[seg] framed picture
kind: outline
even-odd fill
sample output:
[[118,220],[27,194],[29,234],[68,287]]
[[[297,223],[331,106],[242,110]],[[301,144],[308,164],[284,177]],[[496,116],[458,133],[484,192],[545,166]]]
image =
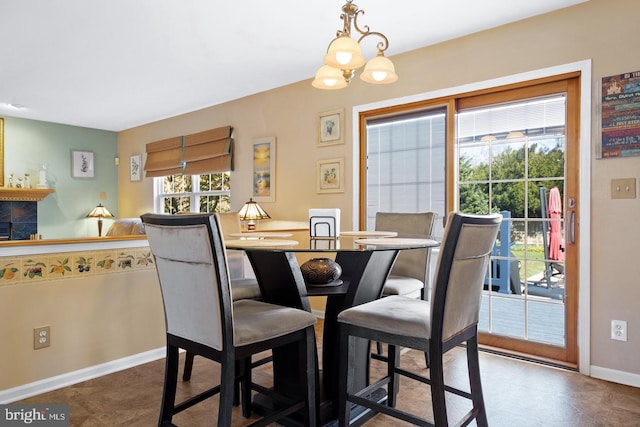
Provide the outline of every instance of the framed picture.
[[338,110],[328,111],[320,114],[318,122],[318,146],[326,146],[340,144],[344,144],[343,133],[344,135],[343,126],[343,120],[344,112],[343,108]]
[[344,192],[344,158],[321,160],[317,162],[317,193],[335,193]]
[[134,155],[130,156],[130,180],[133,181],[139,181],[142,179],[141,170],[141,155],[137,154],[139,155]]
[[80,151],[72,150],[71,153],[72,177],[77,178],[95,178],[94,161],[94,153],[91,151]]
[[276,169],[276,139],[274,135],[270,137],[259,138],[252,140],[252,155],[253,159],[252,180],[253,186],[252,197],[255,201],[270,202],[274,202],[276,185],[275,177]]

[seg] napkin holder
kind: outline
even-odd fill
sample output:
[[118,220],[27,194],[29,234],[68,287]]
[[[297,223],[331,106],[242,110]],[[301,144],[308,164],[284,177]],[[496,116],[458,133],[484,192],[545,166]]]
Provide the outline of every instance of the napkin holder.
[[332,209],[309,209],[309,231],[311,239],[336,239],[339,237],[340,215],[340,208],[334,208]]

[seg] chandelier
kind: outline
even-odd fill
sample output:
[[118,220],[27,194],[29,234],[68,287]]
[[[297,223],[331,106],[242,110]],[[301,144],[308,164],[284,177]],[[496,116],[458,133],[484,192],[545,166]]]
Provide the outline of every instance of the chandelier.
[[[343,21],[343,29],[336,32],[336,38],[332,40],[324,57],[324,64],[316,73],[312,86],[321,89],[334,90],[346,87],[355,74],[355,70],[365,65],[364,71],[360,75],[360,79],[370,84],[387,84],[395,82],[398,78],[393,63],[383,55],[388,47],[388,40],[386,36],[379,32],[370,31],[369,27],[359,28],[357,20],[359,15],[364,14],[364,10],[359,9],[351,0],[347,0],[343,7],[340,17]],[[373,58],[366,62],[360,48],[360,43],[365,37],[374,35],[382,39],[377,44],[377,55]],[[357,41],[352,38],[352,25],[359,35]]]

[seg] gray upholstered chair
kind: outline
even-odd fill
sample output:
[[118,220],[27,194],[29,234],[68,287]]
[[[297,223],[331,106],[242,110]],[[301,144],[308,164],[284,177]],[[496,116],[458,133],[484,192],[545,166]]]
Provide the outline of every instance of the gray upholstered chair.
[[[216,394],[220,394],[217,425],[230,427],[236,380],[240,380],[243,386],[242,397],[243,416],[251,416],[251,389],[269,394],[269,390],[252,383],[249,363],[251,355],[284,345],[295,345],[300,361],[300,376],[304,393],[292,402],[291,396],[278,398],[277,411],[258,421],[254,425],[266,425],[294,412],[303,411],[304,425],[316,425],[316,354],[314,326],[316,319],[310,312],[249,299],[232,301],[228,264],[217,214],[162,215],[158,214],[144,214],[142,218],[151,250],[155,258],[165,312],[167,349],[164,386],[159,425],[170,426],[174,415]],[[221,364],[221,380],[220,384],[179,404],[175,404],[180,347]]]
[[[434,425],[428,420],[395,408],[400,375],[430,385],[435,426],[448,426],[445,391],[470,399],[473,407],[457,425],[466,425],[474,419],[479,426],[487,426],[487,420],[480,378],[477,328],[483,285],[491,252],[497,236],[502,217],[498,214],[480,216],[451,213],[448,217],[438,261],[431,301],[399,296],[390,296],[344,310],[339,314],[341,359],[339,398],[339,415],[340,427],[349,424],[352,403],[419,425]],[[387,375],[363,390],[353,390],[352,374],[355,361],[351,349],[359,339],[382,341],[389,345]],[[471,392],[445,385],[443,369],[443,354],[465,341]],[[429,378],[401,368],[399,362],[399,346],[416,349],[428,353],[430,358]],[[387,405],[366,398],[376,390],[387,385]]]
[[[261,294],[258,282],[254,274],[247,278],[244,265],[244,251],[233,250],[227,252],[227,261],[229,265],[232,299],[235,301],[245,299],[261,299]],[[224,238],[232,233],[236,233],[241,231],[241,224],[238,212],[227,212],[218,214],[220,226]],[[191,377],[194,359],[194,354],[190,352],[186,353],[183,375],[183,381],[189,381]],[[272,359],[270,357],[260,359],[253,367],[266,363]]]
[[[383,296],[394,295],[400,295],[418,298],[427,299],[429,282],[428,274],[431,250],[427,248],[400,252],[383,289]],[[436,217],[434,212],[418,213],[402,213],[378,212],[376,216],[375,229],[379,231],[393,231],[398,233],[398,237],[412,237],[431,238]]]
[[[400,251],[398,256],[387,279],[383,288],[383,297],[391,295],[399,295],[428,300],[428,295],[430,281],[429,270],[431,255],[431,248]],[[375,226],[376,231],[390,231],[397,232],[399,237],[431,238],[437,214],[433,212],[411,213],[377,212]],[[372,353],[372,357],[378,360],[386,361],[381,343],[376,342],[376,352]],[[428,365],[428,355],[425,355],[426,364]]]

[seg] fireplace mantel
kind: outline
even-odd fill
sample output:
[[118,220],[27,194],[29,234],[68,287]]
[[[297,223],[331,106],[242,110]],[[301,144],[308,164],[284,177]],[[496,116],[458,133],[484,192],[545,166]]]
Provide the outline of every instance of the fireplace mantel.
[[33,201],[38,202],[44,199],[48,195],[55,191],[52,189],[44,189],[32,188],[28,189],[22,188],[10,188],[0,187],[0,201]]

